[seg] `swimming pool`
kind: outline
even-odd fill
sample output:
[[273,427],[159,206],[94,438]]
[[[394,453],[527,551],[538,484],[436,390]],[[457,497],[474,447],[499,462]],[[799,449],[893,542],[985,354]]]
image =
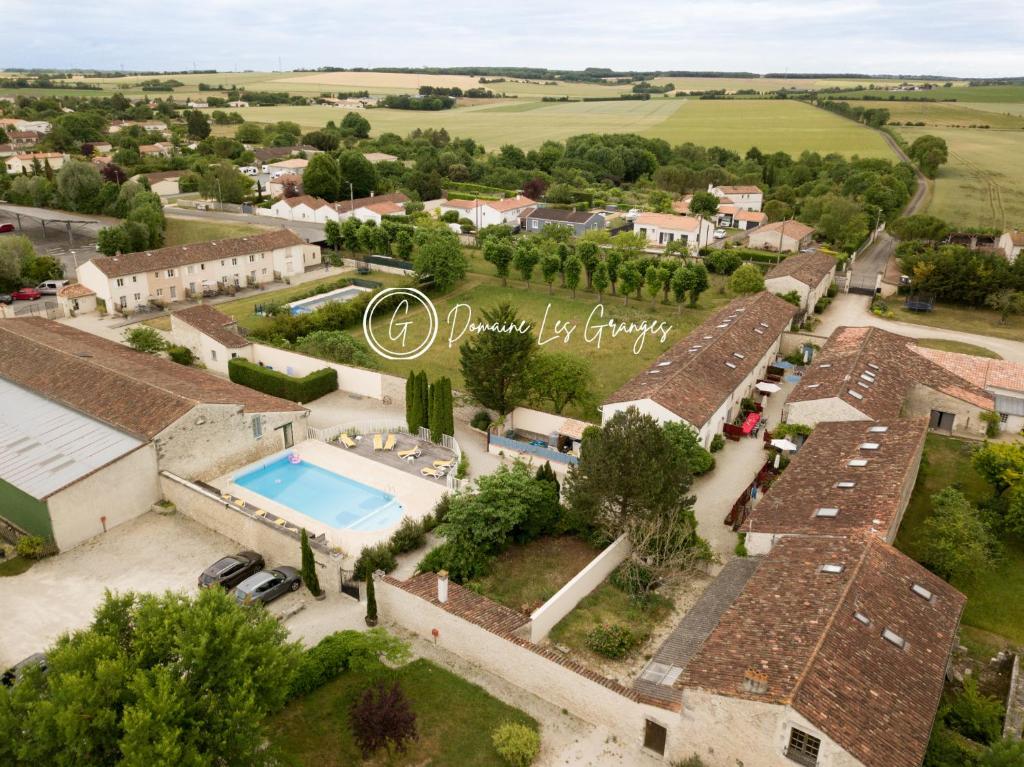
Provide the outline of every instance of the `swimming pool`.
[[294,315],[311,312],[329,303],[349,301],[364,292],[368,292],[371,289],[355,285],[350,285],[326,293],[297,301],[288,304],[289,312]]
[[305,461],[293,464],[286,455],[262,466],[235,477],[234,483],[277,503],[290,508],[334,528],[361,531],[372,531],[388,527],[398,522],[405,513],[395,496]]

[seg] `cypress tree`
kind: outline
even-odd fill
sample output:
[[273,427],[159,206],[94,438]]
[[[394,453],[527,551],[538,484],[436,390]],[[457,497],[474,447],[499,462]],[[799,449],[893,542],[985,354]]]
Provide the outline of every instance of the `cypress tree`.
[[441,409],[443,421],[442,433],[454,436],[454,424],[453,401],[452,387],[450,378],[445,377],[441,379],[442,391],[442,396]]
[[415,434],[418,427],[415,417],[415,400],[414,395],[416,379],[414,371],[410,371],[406,381],[405,390],[405,408],[407,425],[410,433]]
[[300,546],[301,554],[301,578],[308,589],[315,597],[321,593],[321,589],[315,567],[314,557],[309,543],[307,531],[304,527],[301,532]]
[[442,408],[443,393],[441,379],[430,386],[429,396],[430,408],[430,422],[431,440],[436,443],[440,441],[444,424],[444,419]]
[[427,428],[430,426],[429,391],[429,386],[427,376],[425,371],[421,371],[418,375],[419,380],[418,389],[420,400],[421,417],[420,426]]
[[375,598],[375,587],[372,572],[367,572],[366,581],[366,592],[367,608],[365,621],[368,626],[376,626],[378,622],[378,617],[377,606]]

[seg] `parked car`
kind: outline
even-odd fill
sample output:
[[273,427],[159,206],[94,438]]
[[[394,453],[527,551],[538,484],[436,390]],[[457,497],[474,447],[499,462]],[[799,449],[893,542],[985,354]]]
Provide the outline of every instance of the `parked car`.
[[713,233],[713,237],[717,240],[724,239],[727,237],[727,233],[724,229],[720,228],[716,228]]
[[233,593],[238,603],[243,604],[249,604],[258,602],[266,604],[288,592],[298,590],[301,584],[301,579],[299,571],[293,567],[284,566],[269,570],[264,570],[244,580],[235,588]]
[[11,687],[21,679],[27,669],[33,666],[38,666],[45,675],[48,669],[46,656],[42,653],[34,653],[5,671],[0,678],[0,684],[7,687]]
[[254,166],[241,166],[238,170],[243,174],[251,177],[255,177],[259,175],[259,169]]
[[0,293],[0,304],[11,305],[14,299],[10,294],[4,293]]
[[11,223],[2,223],[0,226],[0,234],[7,233],[11,233],[15,231],[15,226]]
[[49,280],[41,283],[35,288],[41,295],[56,295],[59,289],[69,284],[69,280]]
[[221,558],[204,570],[198,579],[198,587],[203,588],[219,586],[229,589],[234,587],[246,579],[262,570],[265,565],[264,558],[259,553],[246,550],[239,553]]
[[11,295],[14,300],[23,300],[32,301],[40,299],[42,295],[37,289],[29,287],[23,287],[13,292]]

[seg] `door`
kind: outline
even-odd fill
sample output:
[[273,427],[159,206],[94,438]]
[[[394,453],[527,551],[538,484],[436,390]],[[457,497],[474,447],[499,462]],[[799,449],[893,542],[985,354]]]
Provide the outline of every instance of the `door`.
[[289,422],[280,427],[276,427],[282,432],[285,449],[291,448],[294,444],[292,423]]
[[929,428],[934,429],[952,432],[955,418],[955,414],[942,411],[932,410],[930,414],[930,419]]

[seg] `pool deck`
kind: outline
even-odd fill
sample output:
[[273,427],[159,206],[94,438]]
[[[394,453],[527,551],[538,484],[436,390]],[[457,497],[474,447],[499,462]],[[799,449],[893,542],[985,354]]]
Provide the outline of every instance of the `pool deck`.
[[331,291],[291,302],[285,305],[292,314],[308,312],[330,303],[337,302],[345,302],[351,300],[363,292],[370,292],[370,288],[354,285],[349,285]]
[[306,440],[285,451],[279,452],[213,480],[210,484],[219,489],[245,501],[249,505],[268,511],[300,528],[304,527],[313,536],[323,534],[329,544],[339,548],[347,554],[355,556],[365,547],[387,539],[401,522],[374,531],[359,531],[328,526],[324,523],[236,484],[232,479],[276,460],[286,453],[294,451],[305,461],[395,496],[404,508],[406,517],[418,520],[430,513],[447,488],[445,483],[427,479],[396,466],[391,466],[344,448],[315,440]]

